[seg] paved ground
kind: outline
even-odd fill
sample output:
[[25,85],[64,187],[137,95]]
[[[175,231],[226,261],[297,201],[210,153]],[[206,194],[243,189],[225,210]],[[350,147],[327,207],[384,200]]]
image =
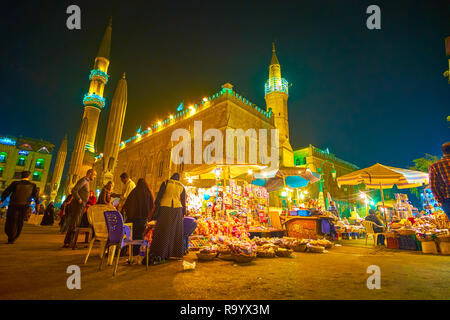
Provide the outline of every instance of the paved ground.
[[[346,245],[334,248],[326,254],[297,253],[295,258],[256,259],[251,265],[243,266],[221,260],[199,263],[194,271],[184,272],[180,261],[172,261],[162,265],[149,267],[148,272],[142,265],[127,265],[124,257],[121,261],[117,276],[113,279],[111,266],[98,273],[99,255],[98,245],[87,264],[82,265],[87,249],[70,250],[61,248],[63,236],[59,234],[56,227],[44,227],[25,224],[22,235],[14,245],[7,245],[4,231],[4,219],[0,224],[0,299],[220,299],[401,299],[450,299],[450,256],[437,256],[418,253],[359,246]],[[68,290],[65,282],[69,276],[66,272],[67,266],[76,264],[81,267],[81,290]],[[365,271],[369,265],[378,265],[381,269],[381,290],[369,290],[366,286],[366,281],[369,276]],[[195,260],[195,255],[191,252],[186,259],[191,261]]]

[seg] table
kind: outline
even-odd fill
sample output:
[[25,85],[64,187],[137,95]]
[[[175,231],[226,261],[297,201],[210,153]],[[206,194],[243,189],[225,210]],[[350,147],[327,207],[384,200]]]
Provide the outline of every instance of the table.
[[301,216],[295,216],[293,217],[287,217],[283,223],[286,227],[289,237],[293,237],[301,239],[317,239],[319,235],[322,236],[321,227],[321,220],[330,218],[326,216],[311,216],[307,217]]

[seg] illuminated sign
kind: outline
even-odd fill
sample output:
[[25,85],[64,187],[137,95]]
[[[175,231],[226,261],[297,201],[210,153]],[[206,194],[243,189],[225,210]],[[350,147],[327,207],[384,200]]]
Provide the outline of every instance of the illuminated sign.
[[16,141],[11,139],[7,137],[4,137],[0,138],[0,143],[6,145],[10,145],[14,146],[16,145]]
[[28,155],[29,153],[29,151],[24,150],[20,150],[19,153],[19,155]]

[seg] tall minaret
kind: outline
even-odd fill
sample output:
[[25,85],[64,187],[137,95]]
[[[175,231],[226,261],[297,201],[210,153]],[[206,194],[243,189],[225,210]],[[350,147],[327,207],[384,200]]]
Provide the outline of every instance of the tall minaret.
[[[82,121],[81,126],[77,134],[77,136],[69,167],[67,183],[67,188],[71,189],[71,188],[86,172],[82,173],[82,166],[85,153],[85,147],[87,139],[88,127],[88,119],[86,116]],[[65,190],[69,192],[71,190]]]
[[113,181],[113,173],[117,160],[124,122],[127,104],[127,84],[125,76],[123,72],[123,77],[119,81],[115,90],[111,105],[111,109],[109,114],[109,118],[107,127],[103,157],[103,186],[109,181]]
[[62,175],[66,158],[67,152],[67,134],[62,141],[60,148],[59,148],[53,173],[51,182],[51,186],[50,201],[54,201],[56,197],[59,188]]
[[[109,65],[111,37],[112,29],[112,19],[111,17],[105,32],[96,57],[94,62],[94,66],[89,75],[90,82],[89,91],[83,98],[84,111],[82,123],[78,133],[74,151],[73,151],[68,174],[69,178],[65,188],[69,188],[80,178],[86,173],[87,169],[92,168],[94,161],[95,145],[95,141],[99,117],[101,111],[105,104],[105,99],[103,98],[104,88],[108,81],[108,75],[107,73]],[[83,126],[86,126],[85,130]]]
[[109,24],[107,27],[95,60],[93,70],[91,70],[89,78],[90,82],[89,92],[84,96],[83,103],[85,107],[83,117],[87,117],[89,121],[86,146],[86,150],[92,153],[95,153],[95,147],[94,147],[98,123],[100,113],[106,103],[103,97],[104,87],[108,81],[108,76],[107,72],[109,64],[110,50],[112,27],[112,18],[110,18]]
[[281,68],[275,52],[275,46],[273,42],[272,49],[273,53],[269,69],[269,77],[265,85],[265,98],[267,110],[268,112],[271,108],[274,118],[275,127],[279,130],[280,166],[290,167],[294,166],[293,155],[293,150],[290,144],[289,139],[288,108],[287,110],[288,90],[288,82],[283,78],[281,78]]

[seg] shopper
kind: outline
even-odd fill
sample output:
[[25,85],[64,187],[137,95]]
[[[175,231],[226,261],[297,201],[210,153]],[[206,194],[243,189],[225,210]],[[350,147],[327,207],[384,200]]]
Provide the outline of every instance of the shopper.
[[431,190],[434,195],[436,199],[441,205],[441,206],[450,221],[450,142],[448,142],[442,145],[443,158],[430,165],[429,171],[430,185]]
[[381,233],[384,231],[384,227],[382,222],[381,221],[377,216],[375,211],[372,208],[371,210],[370,208],[369,213],[365,218],[366,221],[370,221],[375,223],[375,225],[373,227],[374,232],[377,233]]
[[12,244],[16,241],[20,234],[23,226],[25,216],[33,198],[38,208],[39,206],[39,193],[36,184],[29,181],[31,174],[29,171],[23,171],[21,175],[21,180],[12,182],[3,192],[1,197],[0,206],[7,197],[11,195],[7,212],[7,216],[5,224],[5,232],[8,237],[8,244]]
[[97,204],[110,204],[111,202],[111,196],[113,184],[110,180],[103,188],[99,196]]
[[[133,240],[142,240],[143,238],[147,223],[153,216],[155,207],[153,194],[152,193],[144,179],[139,179],[136,187],[131,192],[127,198],[123,208],[126,215],[126,223],[132,223],[133,229]],[[133,255],[138,255],[140,248],[137,246],[133,246]]]
[[93,190],[91,192],[90,190],[90,195],[87,203],[86,204],[80,224],[80,227],[89,227],[90,224],[87,216],[87,212],[89,207],[97,204],[97,199]]
[[70,219],[67,232],[64,241],[64,248],[68,248],[73,239],[75,233],[75,229],[80,226],[81,220],[83,215],[84,209],[88,201],[90,192],[89,191],[89,183],[96,177],[96,173],[93,169],[89,169],[86,174],[86,176],[80,179],[72,189],[72,194],[74,198],[71,202],[68,208],[69,219]]
[[54,219],[55,209],[53,201],[51,201],[45,210],[43,220],[42,218],[41,224],[42,226],[53,225],[54,223]]
[[170,179],[162,183],[155,202],[156,210],[153,219],[157,220],[153,235],[150,252],[153,263],[157,263],[169,257],[173,257],[182,258],[184,253],[183,238],[183,218],[186,213],[186,193],[183,185],[180,181],[179,173],[175,173]]
[[111,197],[116,198],[120,198],[117,208],[120,212],[127,198],[136,185],[135,184],[129,177],[129,175],[125,172],[120,175],[121,182],[122,180],[123,186],[122,193],[120,194],[114,194],[116,193],[111,194]]

